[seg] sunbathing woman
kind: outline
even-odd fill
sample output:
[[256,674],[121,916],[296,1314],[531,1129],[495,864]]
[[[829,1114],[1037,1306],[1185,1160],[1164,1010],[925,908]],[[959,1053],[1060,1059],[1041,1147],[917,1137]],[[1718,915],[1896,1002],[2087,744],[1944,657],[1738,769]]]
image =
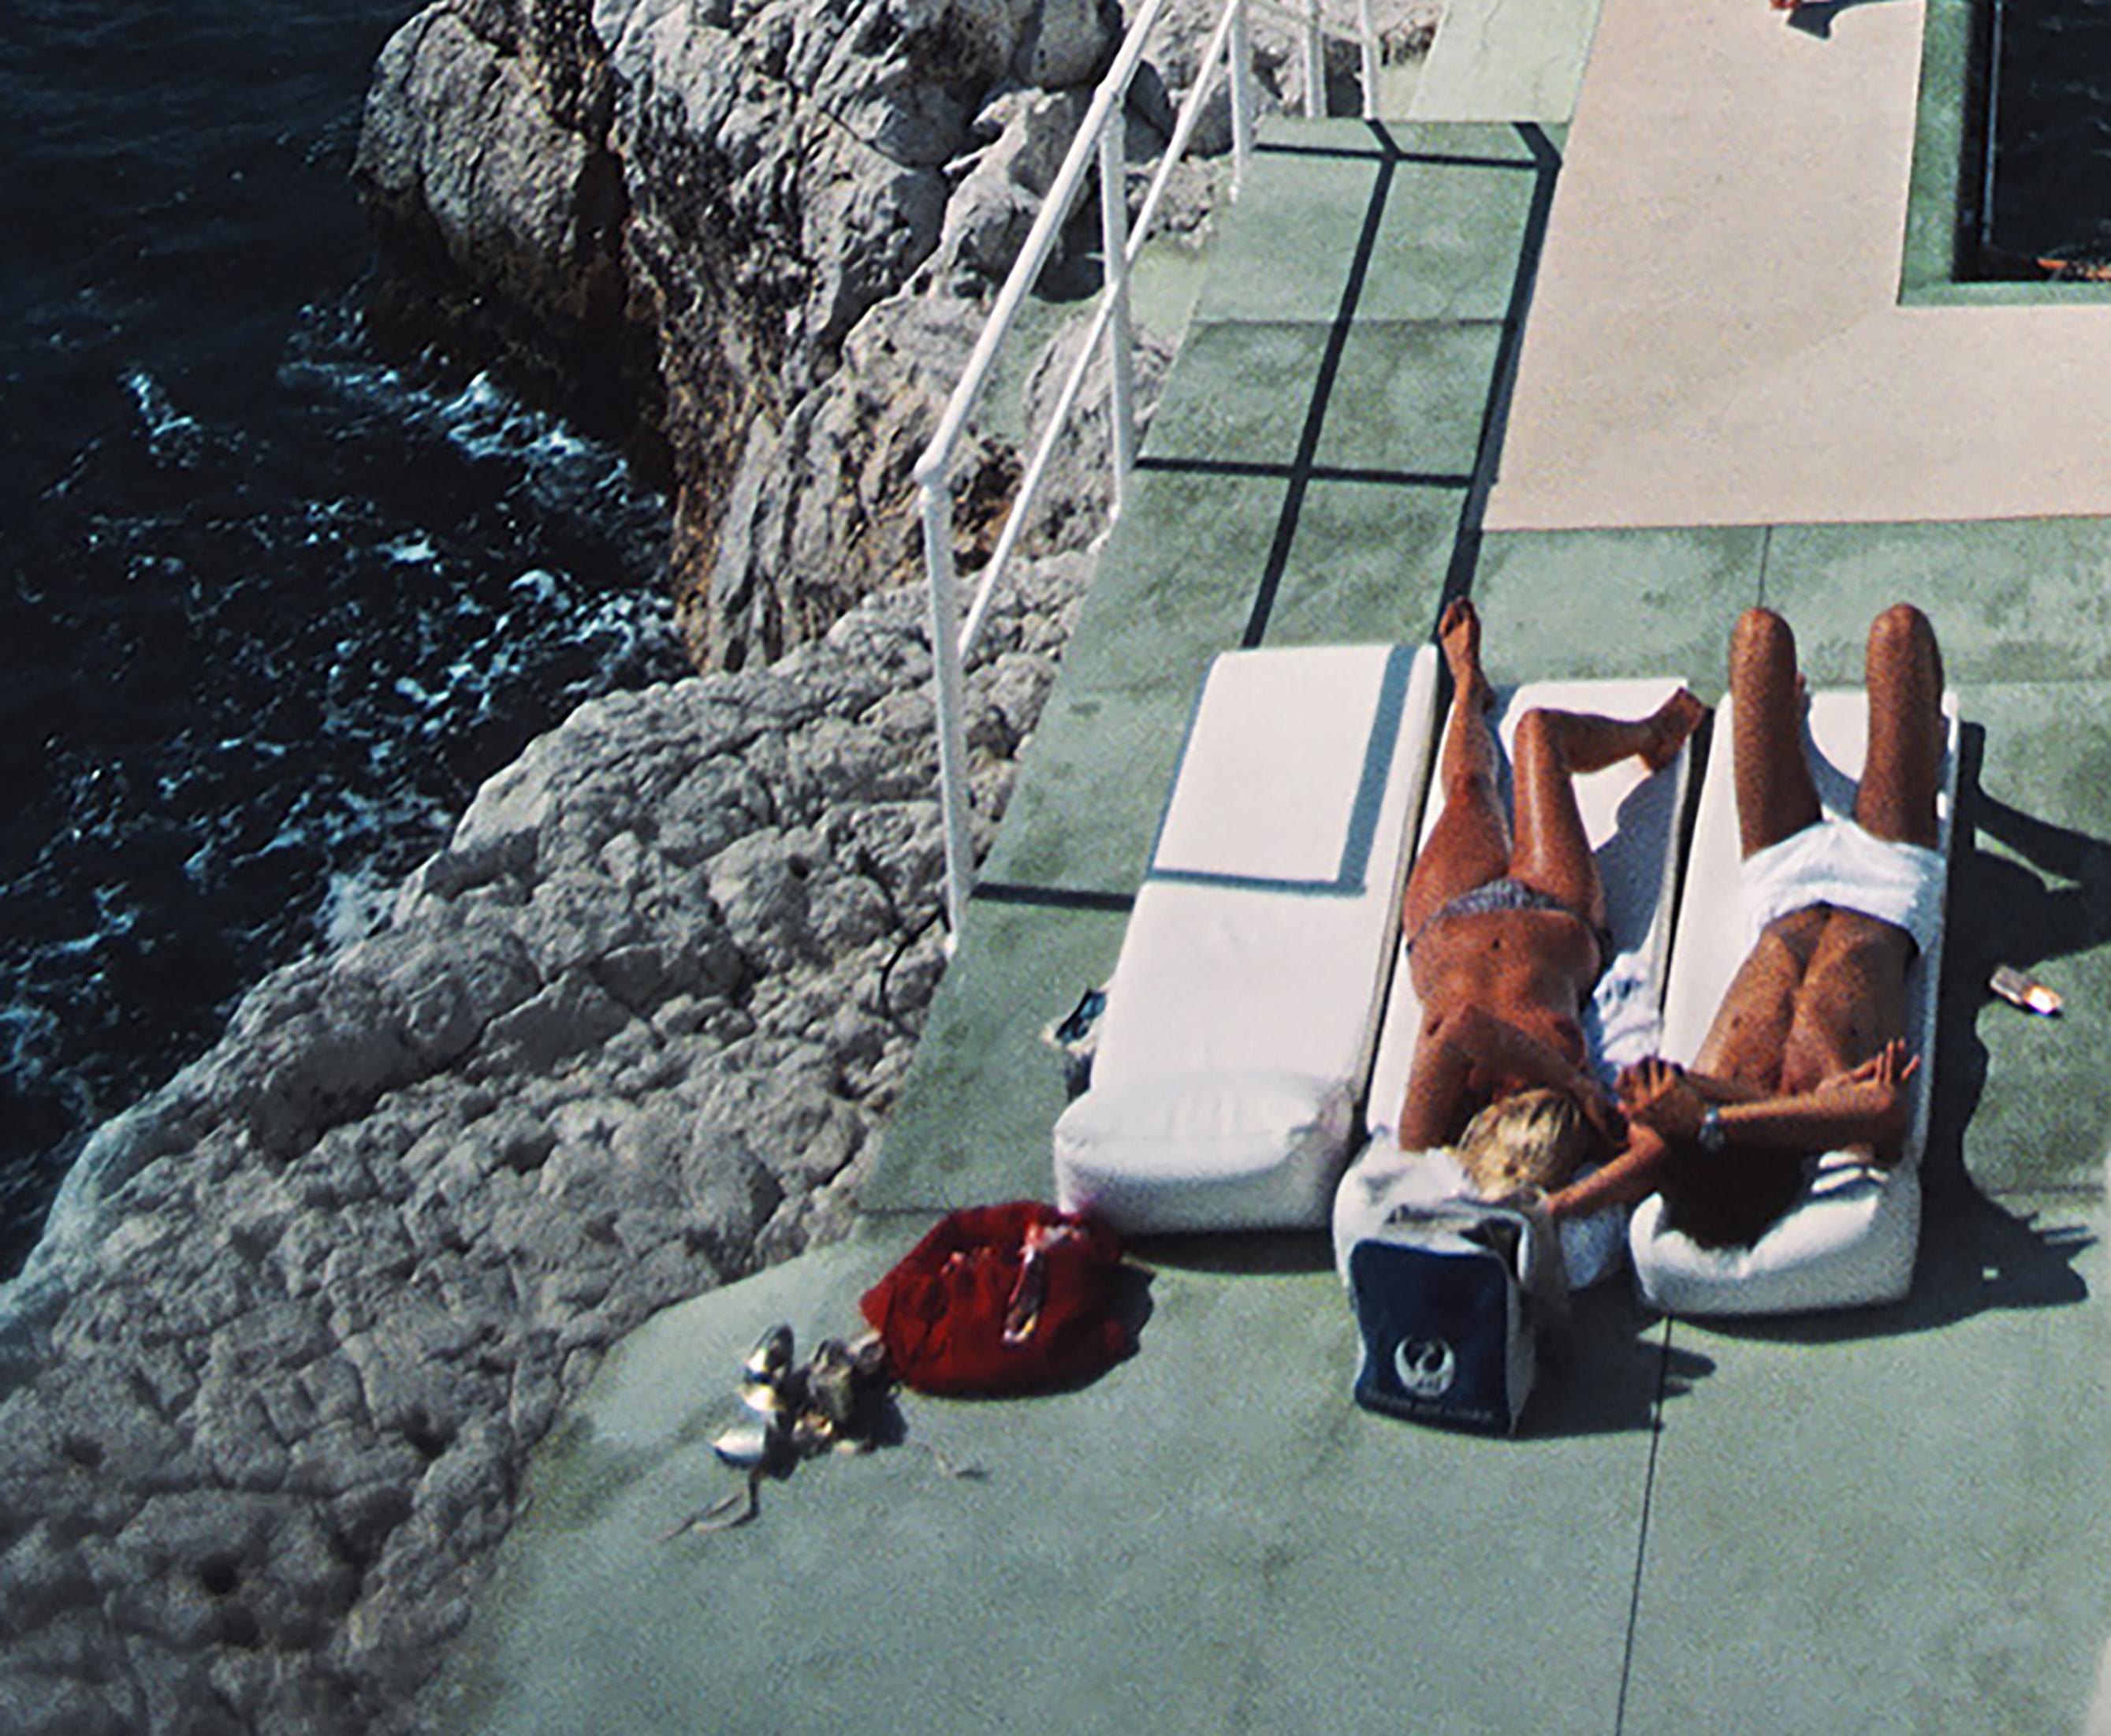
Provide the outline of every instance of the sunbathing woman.
[[1878,1161],[1895,1161],[1907,1116],[1905,1086],[1918,1063],[1904,1048],[1905,972],[1939,920],[1945,864],[1937,844],[1936,800],[1944,747],[1942,662],[1932,626],[1917,608],[1898,604],[1875,620],[1866,648],[1868,746],[1852,822],[1825,820],[1802,743],[1805,696],[1791,629],[1777,615],[1755,608],[1741,618],[1732,639],[1730,675],[1746,923],[1756,936],[1689,1071],[1657,1059],[1627,1070],[1618,1083],[1631,1138],[1621,1159],[1549,1201],[1556,1219],[1662,1191],[1666,1225],[1708,1246],[1750,1246],[1795,1201],[1811,1158],[1843,1148]]
[[1402,912],[1413,982],[1424,1013],[1398,1127],[1400,1145],[1411,1152],[1451,1146],[1482,1193],[1493,1196],[1527,1183],[1552,1190],[1595,1146],[1606,1157],[1621,1147],[1624,1129],[1610,1095],[1591,1074],[1581,1023],[1584,1005],[1607,961],[1605,894],[1573,788],[1572,778],[1637,756],[1653,770],[1668,764],[1698,725],[1705,708],[1683,688],[1650,716],[1633,721],[1537,709],[1520,719],[1514,739],[1514,816],[1503,811],[1497,779],[1496,746],[1486,716],[1493,699],[1480,663],[1480,625],[1471,604],[1460,599],[1446,609],[1438,634],[1455,686],[1439,775],[1443,810],[1414,866]]

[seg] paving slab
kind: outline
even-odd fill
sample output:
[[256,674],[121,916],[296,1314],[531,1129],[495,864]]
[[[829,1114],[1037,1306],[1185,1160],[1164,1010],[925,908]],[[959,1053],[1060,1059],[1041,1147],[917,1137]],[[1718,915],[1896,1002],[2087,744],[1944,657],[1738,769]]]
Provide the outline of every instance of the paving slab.
[[1156,688],[1114,694],[1060,688],[1045,705],[995,845],[982,866],[983,879],[1054,892],[1128,897],[1142,881],[1210,656],[1214,645],[1164,675]]
[[[1378,322],[1503,318],[1509,306],[1521,241],[1542,164],[1515,126],[1419,128],[1396,122],[1334,121],[1273,134],[1252,160],[1242,198],[1264,202],[1271,216],[1268,224],[1230,225],[1215,249],[1195,315],[1198,321],[1330,322],[1347,306],[1357,318]],[[1358,276],[1359,250],[1369,253]]]
[[1432,121],[1508,119],[1565,122],[1573,115],[1598,19],[1599,0],[1542,0],[1528,7],[1513,0],[1449,0],[1406,111],[1412,119]]
[[[1946,960],[1944,1046],[1938,1079],[1938,1128],[1962,1140],[1961,1163],[1975,1184],[1991,1192],[2099,1187],[2111,1141],[2111,1080],[2101,1061],[2111,1043],[2111,798],[2102,769],[2111,761],[2111,689],[2099,683],[1972,683],[1959,688],[1968,730],[1959,816],[1963,851],[1953,873],[1951,946]],[[1987,998],[1984,985],[1995,966],[2004,962],[2029,970],[2064,995],[2067,1007],[2058,1020],[2036,1019]]]
[[1480,539],[1473,584],[1491,667],[1502,679],[1596,679],[1677,673],[1711,702],[1723,690],[1729,634],[1739,614],[1760,599],[1766,536],[1757,529],[1685,529],[1489,535]]
[[1932,1201],[1915,1293],[1901,1307],[1823,1322],[1721,1331],[1680,1321],[1672,1341],[1710,1366],[1668,1418],[1655,1470],[1623,1736],[1655,1736],[1705,1728],[1764,1729],[1771,1736],[1834,1736],[1837,1732],[2046,1736],[2081,1729],[2111,1616],[2111,1554],[2102,1547],[2111,1465],[2100,1448],[2111,1341],[2102,1309],[2084,1303],[2103,1275],[2099,1203],[2057,1200],[2032,1211],[1954,1199]]
[[1466,478],[1474,472],[1504,333],[1500,323],[1410,322],[1378,325],[1360,322],[1338,346],[1338,361],[1331,377],[1327,417],[1314,458],[1321,467],[1414,476]]
[[1046,1029],[1069,1013],[1083,990],[1108,980],[1118,955],[1127,912],[1087,906],[1004,902],[984,894],[972,900],[959,944],[973,968],[948,970],[933,1002],[913,1067],[890,1117],[873,1175],[860,1189],[860,1206],[870,1212],[933,1211],[1015,1197],[1047,1198],[1053,1187],[1051,1130],[1067,1100],[1062,1058],[1042,1038]]
[[1340,335],[1324,323],[1269,325],[1219,321],[1195,327],[1155,415],[1145,450],[1160,465],[1265,466],[1287,472],[1307,449],[1311,416],[1323,417],[1313,457],[1321,466],[1384,470],[1401,475],[1463,477],[1473,470],[1501,328],[1491,323],[1357,322]]
[[1284,568],[1267,622],[1264,643],[1271,646],[1355,643],[1420,643],[1433,634],[1464,503],[1464,489],[1371,480],[1332,480],[1315,479],[1302,493]]
[[1190,330],[1152,417],[1144,449],[1153,461],[1178,466],[1233,463],[1286,473],[1296,459],[1320,380],[1319,363],[1328,345],[1328,325],[1322,320],[1272,323],[1200,321]]
[[1151,693],[1174,680],[1192,693],[1210,657],[1240,643],[1290,506],[1287,474],[1230,475],[1212,462],[1162,460],[1135,475],[1129,505],[1113,529],[1064,656],[1063,686],[1104,698]]
[[2111,399],[2073,384],[2111,375],[2111,307],[1901,307],[1899,296],[1920,74],[1921,7],[1897,0],[1827,9],[1827,32],[1793,28],[1759,0],[1606,0],[1569,135],[1521,362],[1511,429],[1487,521],[1496,529],[2023,518],[2111,513]]
[[1789,615],[1805,652],[1827,679],[1859,680],[1867,623],[1879,608],[1901,598],[1921,604],[1936,625],[1952,681],[1974,687],[1991,681],[2103,680],[2111,671],[2111,519],[2068,518],[1996,521],[1774,527],[1766,542],[1764,600]]
[[[1081,1390],[1010,1402],[903,1399],[908,1443],[862,1457],[819,1461],[766,1490],[760,1518],[738,1530],[660,1541],[669,1528],[735,1487],[706,1443],[736,1417],[729,1376],[751,1343],[780,1319],[806,1339],[856,1324],[856,1297],[897,1258],[913,1230],[905,1225],[815,1253],[665,1314],[625,1340],[533,1471],[524,1516],[427,1713],[436,1730],[489,1733],[591,1729],[606,1736],[729,1727],[842,1733],[1000,1729],[1024,1720],[1056,1731],[1400,1730],[1405,1707],[1417,1731],[1609,1729],[1614,1714],[1663,1350],[1621,1297],[1605,1297],[1591,1360],[1550,1391],[1544,1429],[1527,1443],[1416,1430],[1352,1407],[1353,1325],[1323,1247],[1272,1247],[1247,1269],[1155,1266],[1137,1356]],[[983,1480],[945,1479],[918,1442],[985,1470]],[[1500,1632],[1500,1668],[1474,1636]]]

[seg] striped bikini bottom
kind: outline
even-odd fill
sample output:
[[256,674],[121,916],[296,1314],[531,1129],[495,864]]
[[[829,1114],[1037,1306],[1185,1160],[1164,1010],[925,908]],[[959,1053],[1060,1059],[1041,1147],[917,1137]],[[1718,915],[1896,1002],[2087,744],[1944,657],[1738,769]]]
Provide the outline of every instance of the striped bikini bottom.
[[1408,941],[1409,953],[1431,929],[1455,918],[1507,911],[1550,911],[1570,916],[1589,929],[1597,943],[1600,975],[1614,956],[1614,939],[1609,929],[1591,923],[1565,902],[1518,879],[1505,876],[1482,883],[1451,898],[1428,918]]

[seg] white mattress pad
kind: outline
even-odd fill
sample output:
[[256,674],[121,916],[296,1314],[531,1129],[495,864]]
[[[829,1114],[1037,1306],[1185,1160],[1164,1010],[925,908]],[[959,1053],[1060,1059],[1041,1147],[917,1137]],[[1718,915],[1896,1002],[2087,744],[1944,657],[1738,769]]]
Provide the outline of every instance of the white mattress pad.
[[1069,1209],[1090,1207],[1128,1231],[1323,1226],[1368,1077],[1416,820],[1427,775],[1436,681],[1435,649],[1356,646],[1268,649],[1221,654],[1209,670],[1112,980],[1088,1091],[1058,1121],[1055,1138],[1058,1199]]
[[[1584,1020],[1594,1059],[1609,1084],[1612,1070],[1656,1050],[1660,1037],[1662,1000],[1677,882],[1678,832],[1692,763],[1690,743],[1670,766],[1654,775],[1632,759],[1576,779],[1577,800],[1605,888],[1614,948]],[[1391,1166],[1396,1155],[1393,1132],[1411,1068],[1422,1008],[1410,978],[1402,936],[1372,1077],[1368,1115],[1372,1134],[1368,1161]],[[1613,680],[1542,681],[1497,689],[1494,720],[1506,757],[1519,719],[1535,707],[1633,718],[1650,713],[1682,684],[1674,676]],[[1623,1240],[1625,1213],[1614,1211],[1561,1227],[1572,1282],[1581,1287],[1598,1281],[1616,1269]],[[1428,803],[1422,832],[1425,840],[1441,809],[1434,798]]]

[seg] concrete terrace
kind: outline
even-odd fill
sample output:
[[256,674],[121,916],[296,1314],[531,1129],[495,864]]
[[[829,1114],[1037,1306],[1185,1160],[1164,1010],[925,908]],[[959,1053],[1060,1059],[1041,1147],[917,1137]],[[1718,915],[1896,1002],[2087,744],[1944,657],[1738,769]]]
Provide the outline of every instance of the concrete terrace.
[[[531,1470],[528,1510],[429,1711],[452,1731],[1217,1731],[2072,1733],[2088,1727],[2111,1619],[2110,1364],[2099,1247],[2111,1076],[2111,431],[2104,422],[2111,307],[1896,304],[1923,27],[1963,0],[1823,7],[1792,29],[1757,0],[1549,5],[1529,19],[1461,0],[1401,122],[1278,123],[1213,245],[1205,288],[897,1116],[857,1236],[660,1316],[628,1341]],[[1617,1284],[1583,1298],[1573,1356],[1514,1442],[1418,1431],[1352,1407],[1353,1328],[1322,1236],[1148,1244],[1151,1311],[1137,1357],[1083,1390],[1013,1403],[903,1400],[910,1434],[987,1468],[983,1481],[946,1481],[913,1449],[815,1463],[767,1492],[758,1524],[662,1544],[664,1531],[733,1486],[706,1444],[733,1416],[729,1374],[765,1327],[788,1319],[804,1338],[856,1328],[857,1297],[945,1207],[1046,1193],[1060,1076],[1039,1030],[1109,970],[1205,660],[1232,645],[1426,639],[1448,593],[1478,602],[1496,679],[1680,672],[1712,699],[1736,612],[1764,599],[1795,622],[1815,680],[1854,681],[1870,615],[1904,596],[1934,616],[1968,722],[1927,1220],[1913,1297],[1874,1313],[1721,1329],[1647,1314]],[[1982,992],[1995,961],[2031,966],[2068,998],[2063,1020],[2031,1021]]]

